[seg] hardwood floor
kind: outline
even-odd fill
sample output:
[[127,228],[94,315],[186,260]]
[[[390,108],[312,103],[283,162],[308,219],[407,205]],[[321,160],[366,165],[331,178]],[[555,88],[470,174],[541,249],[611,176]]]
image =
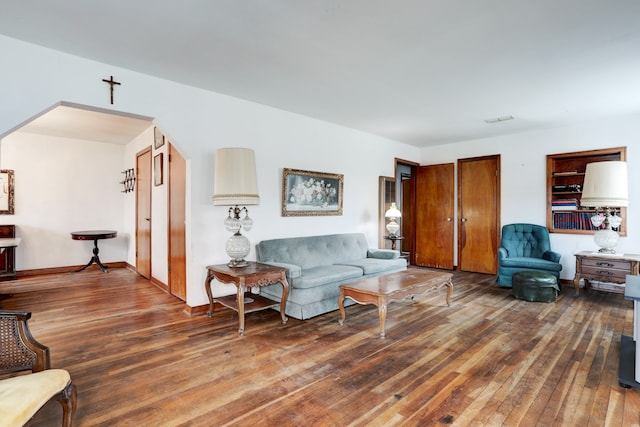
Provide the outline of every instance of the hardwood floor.
[[[337,311],[302,322],[292,318],[283,326],[275,310],[247,314],[246,336],[238,337],[236,313],[221,307],[210,320],[206,315],[187,317],[182,303],[127,269],[111,269],[107,274],[91,269],[83,272],[21,278],[16,281],[0,283],[0,292],[14,292],[14,297],[0,302],[4,308],[32,311],[31,329],[37,340],[51,348],[53,366],[69,370],[78,388],[77,426],[401,426],[459,425],[464,426],[566,425],[571,426],[640,426],[640,391],[620,388],[617,379],[620,334],[632,335],[632,304],[619,294],[590,291],[576,299],[568,286],[555,303],[531,303],[513,299],[509,290],[493,286],[493,276],[456,272],[451,308],[445,305],[445,290],[429,293],[412,301],[393,302],[389,306],[385,339],[379,339],[377,311],[374,306],[348,306],[345,324],[339,327]],[[59,426],[61,410],[54,401],[33,418],[31,426]]]

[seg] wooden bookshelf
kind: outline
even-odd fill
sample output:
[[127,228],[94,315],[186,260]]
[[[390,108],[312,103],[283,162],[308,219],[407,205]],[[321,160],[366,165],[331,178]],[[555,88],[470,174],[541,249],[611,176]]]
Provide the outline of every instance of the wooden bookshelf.
[[[596,210],[589,208],[583,208],[580,202],[586,166],[589,163],[605,161],[626,161],[626,146],[605,149],[547,155],[547,227],[551,233],[584,234],[592,234],[596,229],[592,226],[590,218]],[[617,231],[622,236],[626,236],[627,228],[626,208],[617,208],[618,215],[622,216],[622,223]]]

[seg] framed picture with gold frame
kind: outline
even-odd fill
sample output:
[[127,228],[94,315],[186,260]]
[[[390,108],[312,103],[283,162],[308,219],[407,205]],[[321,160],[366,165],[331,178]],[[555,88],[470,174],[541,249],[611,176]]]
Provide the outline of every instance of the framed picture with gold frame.
[[14,213],[14,170],[1,169],[0,172],[0,214],[13,215]]
[[284,168],[283,173],[282,206],[282,216],[315,216],[342,215],[343,207],[343,187],[344,177],[340,174],[308,171]]

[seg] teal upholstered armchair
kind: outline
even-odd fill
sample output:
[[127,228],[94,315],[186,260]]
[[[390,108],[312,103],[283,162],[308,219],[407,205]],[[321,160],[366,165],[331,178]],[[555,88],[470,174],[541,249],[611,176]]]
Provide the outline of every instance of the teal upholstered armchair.
[[501,246],[498,250],[498,270],[497,285],[504,287],[512,287],[512,274],[521,271],[542,271],[552,274],[558,279],[563,266],[559,263],[561,255],[551,250],[548,229],[543,226],[531,224],[520,223],[504,225],[502,229]]

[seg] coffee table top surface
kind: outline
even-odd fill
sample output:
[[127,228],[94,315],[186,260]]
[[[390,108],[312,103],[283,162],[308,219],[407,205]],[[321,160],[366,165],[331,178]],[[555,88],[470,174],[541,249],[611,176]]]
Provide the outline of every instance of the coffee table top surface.
[[435,283],[440,283],[450,281],[453,275],[450,273],[438,271],[411,268],[403,271],[374,277],[351,283],[340,285],[341,288],[357,290],[361,292],[367,292],[372,294],[387,295],[400,291],[404,291],[408,289],[432,285]]

